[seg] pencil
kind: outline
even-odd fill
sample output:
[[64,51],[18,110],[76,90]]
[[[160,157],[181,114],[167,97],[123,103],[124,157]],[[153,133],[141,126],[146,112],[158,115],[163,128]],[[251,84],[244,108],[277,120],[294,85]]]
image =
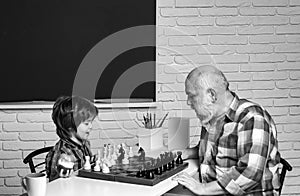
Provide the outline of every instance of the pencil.
[[163,118],[158,127],[161,127],[163,124],[165,120],[168,115],[168,112]]

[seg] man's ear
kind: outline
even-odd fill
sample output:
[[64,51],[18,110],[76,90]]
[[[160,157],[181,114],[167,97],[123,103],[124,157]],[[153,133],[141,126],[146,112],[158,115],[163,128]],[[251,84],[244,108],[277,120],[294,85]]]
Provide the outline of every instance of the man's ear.
[[208,96],[209,96],[212,103],[215,103],[217,100],[217,93],[214,89],[210,88],[207,89]]

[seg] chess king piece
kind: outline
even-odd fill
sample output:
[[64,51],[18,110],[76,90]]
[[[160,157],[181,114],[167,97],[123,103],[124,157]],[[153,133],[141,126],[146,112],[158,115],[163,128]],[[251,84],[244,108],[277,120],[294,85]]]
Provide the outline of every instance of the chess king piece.
[[84,170],[90,170],[91,168],[90,160],[90,156],[85,156],[85,159]]

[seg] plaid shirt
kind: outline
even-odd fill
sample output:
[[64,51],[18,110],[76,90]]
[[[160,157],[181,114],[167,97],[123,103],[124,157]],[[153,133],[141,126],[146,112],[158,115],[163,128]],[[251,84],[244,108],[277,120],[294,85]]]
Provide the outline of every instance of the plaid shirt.
[[59,178],[59,173],[57,169],[57,164],[61,154],[66,154],[74,157],[75,158],[75,162],[73,168],[74,172],[75,171],[79,169],[82,168],[85,162],[85,156],[90,156],[91,158],[92,154],[90,148],[90,144],[87,140],[81,145],[78,144],[71,140],[64,140],[60,139],[55,145],[51,151],[47,154],[46,159],[46,168],[47,176],[49,177],[49,181],[55,180],[55,179]]
[[279,188],[279,175],[278,171],[279,167],[280,155],[278,151],[277,132],[274,122],[269,114],[260,106],[244,99],[240,99],[233,92],[234,98],[229,109],[225,114],[217,120],[215,126],[207,128],[202,127],[201,136],[198,146],[199,150],[199,163],[200,167],[199,176],[200,181],[205,182],[217,181],[228,193],[227,195],[267,196],[279,195],[275,189]]

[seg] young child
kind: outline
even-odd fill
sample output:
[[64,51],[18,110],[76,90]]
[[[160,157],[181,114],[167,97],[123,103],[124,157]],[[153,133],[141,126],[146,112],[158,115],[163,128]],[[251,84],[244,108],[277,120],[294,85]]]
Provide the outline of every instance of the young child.
[[[52,118],[56,126],[56,132],[60,139],[55,145],[51,151],[47,154],[46,159],[46,167],[47,175],[50,181],[54,180],[60,177],[68,177],[72,170],[77,170],[83,167],[85,162],[85,156],[92,156],[90,148],[90,144],[88,140],[87,140],[92,127],[92,122],[98,114],[97,108],[88,100],[84,98],[76,96],[62,96],[57,99],[53,107]],[[68,172],[62,170],[62,166],[67,168],[70,167]]]

